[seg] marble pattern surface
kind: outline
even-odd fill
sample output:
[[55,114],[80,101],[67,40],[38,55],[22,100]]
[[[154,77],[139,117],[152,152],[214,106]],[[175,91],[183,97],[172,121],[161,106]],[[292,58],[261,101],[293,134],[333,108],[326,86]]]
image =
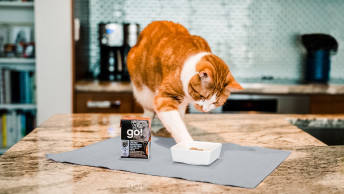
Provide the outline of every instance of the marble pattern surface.
[[[319,94],[340,95],[344,95],[344,85],[337,84],[293,84],[279,84],[249,83],[240,84],[245,88],[241,91],[233,91],[232,94]],[[132,92],[132,87],[130,83],[124,82],[115,82],[93,81],[80,81],[75,84],[75,90],[81,92]]]
[[344,193],[344,146],[328,146],[289,123],[287,118],[307,118],[326,117],[343,119],[344,115],[286,115],[264,114],[207,114],[203,115],[187,114],[185,118],[189,131],[195,140],[219,142],[230,142],[242,145],[259,146],[278,149],[293,150],[292,154],[269,176],[259,185],[254,189],[246,189],[184,180],[164,177],[153,176],[120,171],[55,162],[46,158],[45,153],[57,153],[72,150],[119,135],[120,131],[119,125],[120,119],[123,115],[117,114],[59,114],[52,117],[16,144],[0,157],[0,193],[106,193],[163,192],[167,193],[174,192],[198,192],[253,193]]

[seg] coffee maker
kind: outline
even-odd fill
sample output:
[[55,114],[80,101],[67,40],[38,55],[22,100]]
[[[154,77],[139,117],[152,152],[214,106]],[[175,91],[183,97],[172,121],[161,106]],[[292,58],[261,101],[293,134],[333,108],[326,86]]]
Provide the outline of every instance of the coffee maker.
[[129,81],[130,79],[129,74],[127,69],[126,60],[127,55],[131,47],[136,44],[137,39],[139,32],[139,24],[130,24],[108,23],[99,23],[99,34],[100,56],[100,70],[99,79],[106,81]]
[[122,70],[122,56],[121,49],[123,45],[123,25],[115,23],[99,23],[99,34],[100,56],[100,69],[99,80],[113,81],[121,79],[120,78],[118,73]]

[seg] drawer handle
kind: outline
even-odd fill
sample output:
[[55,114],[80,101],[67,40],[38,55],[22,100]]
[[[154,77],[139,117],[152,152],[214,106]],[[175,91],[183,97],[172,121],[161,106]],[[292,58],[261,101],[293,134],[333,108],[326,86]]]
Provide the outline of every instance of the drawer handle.
[[121,103],[121,101],[120,100],[116,100],[111,102],[111,107],[118,108],[120,107]]
[[87,108],[119,108],[121,104],[121,101],[120,100],[116,100],[114,101],[87,101]]

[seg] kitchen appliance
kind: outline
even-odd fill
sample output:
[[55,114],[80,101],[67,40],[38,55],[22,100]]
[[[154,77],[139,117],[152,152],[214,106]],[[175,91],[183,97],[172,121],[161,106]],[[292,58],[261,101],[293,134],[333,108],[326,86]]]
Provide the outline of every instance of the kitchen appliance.
[[139,24],[130,24],[108,23],[99,23],[99,34],[100,56],[100,70],[99,79],[107,81],[130,81],[129,75],[126,64],[126,58],[129,51],[132,46],[136,44],[137,39],[139,32]]
[[99,34],[100,56],[100,70],[99,79],[102,80],[112,81],[121,79],[119,72],[123,71],[122,70],[122,57],[121,48],[123,45],[123,25],[115,23],[99,23]]
[[330,67],[330,56],[336,53],[338,48],[338,44],[336,40],[332,36],[325,34],[306,34],[301,36],[301,39],[303,44],[307,50],[306,65],[306,72],[305,81],[308,82],[323,83],[327,83],[329,79]]
[[130,80],[129,73],[127,67],[127,57],[128,53],[132,47],[136,44],[140,32],[140,28],[138,24],[124,24],[124,36],[123,55],[123,63],[122,80],[124,81],[128,81]]

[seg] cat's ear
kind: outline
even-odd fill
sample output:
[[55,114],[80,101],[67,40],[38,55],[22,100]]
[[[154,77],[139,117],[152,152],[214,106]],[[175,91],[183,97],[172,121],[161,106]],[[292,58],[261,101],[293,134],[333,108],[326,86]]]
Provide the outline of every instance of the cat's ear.
[[245,89],[234,79],[232,79],[230,83],[226,86],[226,88],[229,92],[233,91],[237,91]]
[[198,72],[199,80],[201,81],[202,85],[202,86],[207,87],[211,85],[213,81],[213,78],[215,70],[212,64],[209,62],[205,60],[201,60],[196,66],[196,71]]
[[204,69],[198,73],[199,76],[203,84],[204,83],[211,83],[213,78],[211,77],[213,76],[211,70],[210,70],[207,68]]

